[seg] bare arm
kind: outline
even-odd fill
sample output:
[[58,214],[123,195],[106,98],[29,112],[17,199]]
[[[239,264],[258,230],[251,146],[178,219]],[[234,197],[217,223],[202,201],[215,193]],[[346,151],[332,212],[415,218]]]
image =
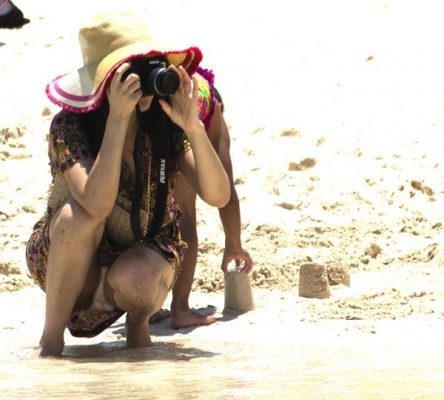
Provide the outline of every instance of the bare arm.
[[190,79],[184,68],[174,69],[180,74],[181,80],[181,89],[172,96],[172,103],[171,105],[161,99],[160,103],[163,109],[170,118],[185,131],[192,147],[192,152],[188,151],[179,159],[179,168],[202,199],[210,205],[217,207],[222,207],[226,205],[229,199],[230,193],[229,180],[220,160],[207,136],[204,125],[198,118],[197,105],[198,86],[195,79]]
[[217,102],[214,115],[208,131],[208,135],[216,151],[229,178],[231,193],[228,203],[223,207],[218,210],[225,235],[225,248],[221,268],[225,272],[229,263],[233,260],[239,268],[243,262],[242,272],[248,273],[252,270],[253,262],[248,252],[242,248],[241,237],[241,220],[239,200],[234,183],[232,163],[230,153],[230,137],[227,125],[223,117],[221,104]]
[[67,169],[64,174],[67,179],[71,192],[76,201],[92,216],[103,219],[109,215],[114,205],[118,190],[120,175],[122,154],[128,130],[130,119],[134,112],[135,107],[141,95],[139,78],[134,74],[130,74],[125,81],[121,83],[121,77],[123,73],[130,65],[124,64],[117,69],[107,93],[110,106],[110,110],[101,147],[95,160],[89,159],[82,165],[78,162],[72,167]]

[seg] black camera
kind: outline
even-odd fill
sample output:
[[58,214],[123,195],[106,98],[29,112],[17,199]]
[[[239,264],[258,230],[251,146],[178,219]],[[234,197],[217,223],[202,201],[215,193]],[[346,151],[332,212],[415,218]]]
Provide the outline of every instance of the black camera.
[[180,79],[177,73],[167,67],[167,63],[165,59],[144,57],[139,57],[130,61],[131,66],[125,72],[122,77],[123,82],[130,73],[134,73],[138,75],[140,79],[141,89],[144,96],[148,96],[157,95],[163,97],[167,97],[172,95],[178,90],[180,83]]

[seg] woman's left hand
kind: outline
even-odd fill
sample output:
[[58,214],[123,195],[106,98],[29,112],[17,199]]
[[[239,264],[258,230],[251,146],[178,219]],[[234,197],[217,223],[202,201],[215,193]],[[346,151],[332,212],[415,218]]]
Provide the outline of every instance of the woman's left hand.
[[190,132],[198,125],[203,125],[198,116],[198,105],[197,101],[198,97],[198,83],[195,77],[191,78],[183,67],[176,68],[175,66],[169,67],[179,75],[180,81],[179,89],[170,98],[171,100],[169,104],[166,100],[162,99],[159,102],[163,110],[173,122],[182,128],[186,132]]

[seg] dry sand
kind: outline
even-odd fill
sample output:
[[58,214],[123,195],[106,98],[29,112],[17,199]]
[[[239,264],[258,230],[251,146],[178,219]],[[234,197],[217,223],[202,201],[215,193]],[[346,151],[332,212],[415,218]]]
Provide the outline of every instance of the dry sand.
[[[136,352],[123,349],[122,320],[94,340],[78,340],[66,334],[66,358],[56,361],[34,359],[33,352],[41,331],[44,312],[44,294],[28,279],[23,250],[34,223],[44,210],[49,176],[45,139],[52,116],[57,110],[44,96],[44,86],[50,78],[81,65],[76,32],[86,15],[104,7],[102,1],[42,2],[15,2],[32,22],[18,31],[0,30],[0,310],[0,397],[11,398],[121,398],[130,395],[136,398],[360,398],[371,399],[444,398],[444,267],[444,183],[442,150],[444,142],[444,60],[442,12],[441,2],[399,1],[228,1],[209,7],[208,2],[184,0],[142,3],[128,0],[125,5],[147,16],[154,32],[176,43],[176,48],[199,44],[204,54],[204,66],[215,69],[217,85],[226,101],[226,116],[232,134],[232,155],[242,211],[242,239],[256,262],[251,281],[256,309],[242,315],[223,313],[224,278],[219,269],[224,238],[217,212],[199,202],[199,257],[192,304],[198,308],[215,309],[220,321],[210,327],[177,331],[169,330],[168,321],[152,326],[154,348]],[[298,297],[299,267],[307,262],[350,271],[351,285],[331,285],[331,296],[325,300]],[[118,7],[120,2],[109,1],[106,7]]]

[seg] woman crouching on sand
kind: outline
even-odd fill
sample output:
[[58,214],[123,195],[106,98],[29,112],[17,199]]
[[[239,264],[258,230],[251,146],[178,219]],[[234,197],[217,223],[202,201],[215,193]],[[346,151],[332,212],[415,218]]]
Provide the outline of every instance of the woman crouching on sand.
[[46,311],[44,328],[40,343],[40,356],[61,356],[64,345],[64,331],[67,326],[73,336],[90,337],[97,335],[126,313],[126,340],[129,347],[145,347],[151,344],[148,328],[148,318],[161,307],[177,276],[186,245],[180,238],[178,226],[180,211],[172,196],[176,172],[181,171],[205,202],[216,207],[223,207],[230,197],[229,180],[198,118],[197,83],[193,76],[203,56],[197,47],[179,51],[167,51],[155,46],[143,21],[129,14],[101,14],[80,29],[79,36],[84,66],[75,72],[55,79],[47,87],[47,96],[63,109],[53,118],[49,138],[49,154],[52,177],[46,213],[36,224],[26,249],[28,267],[34,280],[46,293]]

